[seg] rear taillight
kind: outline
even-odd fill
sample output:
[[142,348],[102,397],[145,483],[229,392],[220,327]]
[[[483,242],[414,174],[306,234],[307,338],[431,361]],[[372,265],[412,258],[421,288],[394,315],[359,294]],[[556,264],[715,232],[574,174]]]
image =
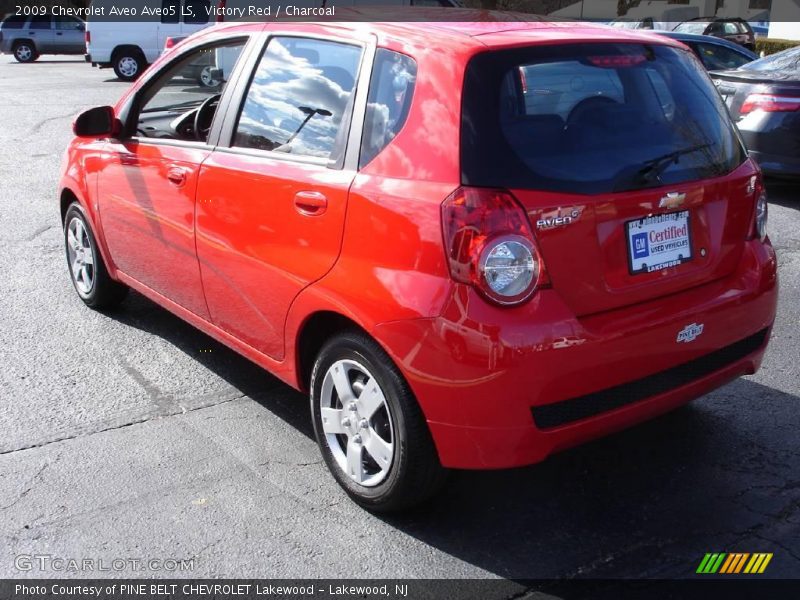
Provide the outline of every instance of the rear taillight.
[[647,56],[643,54],[621,54],[619,55],[591,56],[586,59],[594,66],[604,68],[619,68],[632,67],[641,64],[647,60]]
[[226,7],[227,0],[218,0],[217,6],[218,8],[216,19],[217,22],[222,22],[224,19],[223,15]]
[[800,110],[800,96],[788,96],[758,93],[748,95],[740,110],[740,114],[748,114],[758,110],[766,112],[791,112]]
[[762,190],[758,197],[756,204],[754,223],[754,227],[755,233],[761,241],[764,241],[767,235],[768,205],[766,190]]
[[85,42],[87,45],[91,43],[91,32],[88,30],[86,30],[85,33]]
[[767,235],[768,207],[768,199],[763,179],[761,175],[752,175],[746,191],[750,193],[755,200],[755,207],[753,221],[751,229],[750,238],[764,241]]
[[503,305],[516,305],[528,300],[538,288],[547,283],[546,272],[525,211],[509,192],[502,190],[462,187],[449,196],[442,205],[442,222],[444,238],[451,276],[458,282],[472,285],[491,301]]
[[520,81],[523,94],[526,94],[528,90],[527,87],[527,81],[525,71],[523,67],[519,68],[520,77]]
[[165,43],[164,51],[165,49],[165,51],[170,49],[174,47],[177,43],[174,37],[167,37]]

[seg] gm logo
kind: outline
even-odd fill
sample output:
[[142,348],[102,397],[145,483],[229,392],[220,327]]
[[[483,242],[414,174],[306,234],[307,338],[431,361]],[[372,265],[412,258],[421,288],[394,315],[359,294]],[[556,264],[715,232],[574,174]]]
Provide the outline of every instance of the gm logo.
[[693,341],[703,333],[704,328],[704,324],[691,323],[693,324],[688,325],[678,332],[676,342],[679,343],[684,342],[688,343]]
[[773,553],[707,553],[696,570],[696,574],[762,574],[773,557]]
[[649,255],[649,243],[646,231],[632,236],[633,255],[634,259],[645,258]]

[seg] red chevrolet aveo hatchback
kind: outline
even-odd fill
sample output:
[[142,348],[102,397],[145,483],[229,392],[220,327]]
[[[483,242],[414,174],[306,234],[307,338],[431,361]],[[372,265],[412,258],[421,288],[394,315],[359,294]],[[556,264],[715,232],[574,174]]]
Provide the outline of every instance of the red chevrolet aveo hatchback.
[[[75,121],[76,138],[67,151],[59,191],[69,269],[79,297],[92,308],[110,307],[133,288],[310,396],[313,424],[323,457],[335,478],[354,500],[372,510],[396,510],[422,501],[438,489],[447,469],[496,469],[532,464],[554,452],[659,415],[759,367],[774,321],[777,292],[776,258],[765,232],[767,205],[760,172],[748,155],[718,93],[689,49],[666,38],[583,24],[517,23],[237,24],[212,28],[183,42],[159,60],[115,106],[87,110]],[[209,65],[213,86],[199,86],[192,74]]]

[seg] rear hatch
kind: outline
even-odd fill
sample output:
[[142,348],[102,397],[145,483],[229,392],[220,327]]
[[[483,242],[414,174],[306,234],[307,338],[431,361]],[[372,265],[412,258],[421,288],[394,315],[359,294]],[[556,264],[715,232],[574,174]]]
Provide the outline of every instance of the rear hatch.
[[665,296],[726,276],[735,269],[752,225],[754,171],[718,93],[698,62],[685,50],[666,45],[609,42],[530,47],[481,53],[471,60],[465,78],[461,148],[462,182],[467,186],[508,188],[527,211],[553,287],[577,315],[586,315]]

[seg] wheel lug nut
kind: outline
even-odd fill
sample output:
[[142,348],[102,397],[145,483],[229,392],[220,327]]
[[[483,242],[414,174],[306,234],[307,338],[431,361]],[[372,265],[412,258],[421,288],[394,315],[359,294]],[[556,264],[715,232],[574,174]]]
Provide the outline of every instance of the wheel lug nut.
[[345,427],[349,427],[351,423],[350,419],[348,418],[344,418],[342,421],[342,425]]
[[355,403],[351,403],[348,408],[350,412],[355,412],[357,411],[357,407]]
[[362,419],[359,423],[359,427],[362,429],[367,429],[368,425],[368,421],[366,419]]
[[361,436],[359,435],[355,435],[353,438],[353,442],[356,444],[361,444],[362,440]]

